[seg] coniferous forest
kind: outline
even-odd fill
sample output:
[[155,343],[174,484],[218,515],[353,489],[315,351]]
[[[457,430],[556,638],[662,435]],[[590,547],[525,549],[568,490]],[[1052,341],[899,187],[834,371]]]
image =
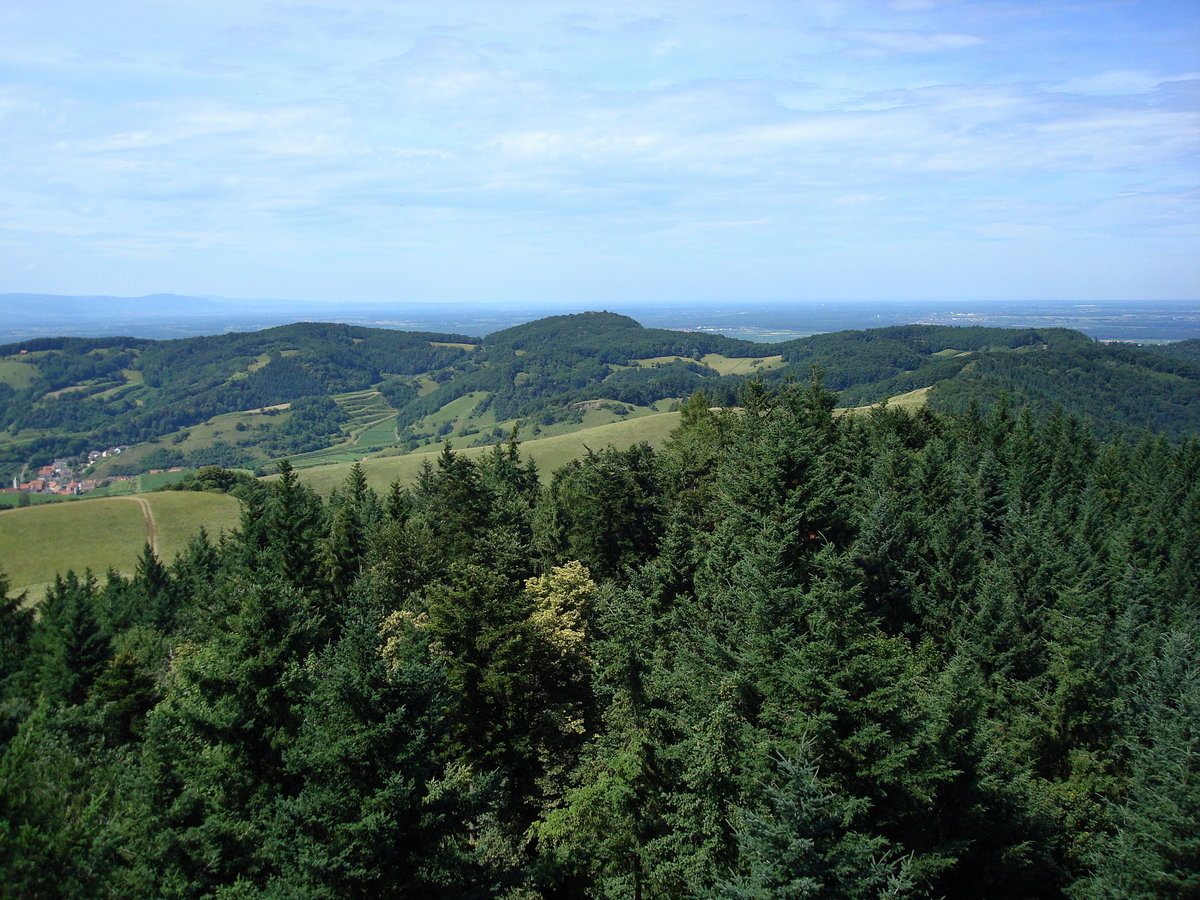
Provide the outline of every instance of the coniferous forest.
[[700,392],[683,405],[680,427],[662,449],[597,450],[541,480],[513,440],[476,463],[449,450],[412,486],[376,496],[358,469],[328,501],[311,492],[286,464],[273,484],[237,483],[245,513],[235,534],[198,536],[177,560],[157,560],[147,547],[135,574],[64,573],[37,612],[8,596],[0,612],[0,892],[9,897],[320,898],[364,897],[827,898],[898,897],[1200,897],[1200,540],[1200,443],[1100,438],[1071,416],[1014,414],[1004,404],[952,414],[878,407],[863,415],[834,415],[834,397],[815,375],[809,384],[747,385],[735,409],[719,410]]

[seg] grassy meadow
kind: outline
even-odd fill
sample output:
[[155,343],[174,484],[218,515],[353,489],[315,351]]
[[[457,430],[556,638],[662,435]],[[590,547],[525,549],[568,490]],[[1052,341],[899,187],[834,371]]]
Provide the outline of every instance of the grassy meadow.
[[[100,575],[109,569],[130,573],[147,537],[145,520],[138,499],[149,503],[156,523],[158,556],[169,563],[203,525],[213,537],[238,525],[239,503],[226,495],[197,492],[161,492],[40,504],[26,508],[0,511],[0,566],[9,577],[11,591],[28,591],[31,601],[40,600],[57,571],[90,569]],[[627,447],[644,440],[657,448],[679,421],[678,412],[646,413],[569,433],[522,442],[522,454],[536,461],[544,478],[588,448]],[[406,483],[415,479],[424,461],[435,462],[442,445],[431,451],[400,456],[367,458],[363,463],[371,487],[382,492],[397,478]],[[354,457],[343,446],[339,462],[303,469],[301,478],[325,496],[344,482]],[[148,488],[167,478],[179,478],[184,473],[165,473],[161,476],[142,476]],[[463,448],[462,453],[474,458],[491,451],[490,447]],[[131,491],[138,482],[128,482],[120,486]]]
[[17,357],[0,358],[0,383],[6,384],[18,391],[28,388],[33,381],[37,373],[34,367]]
[[[142,507],[134,498],[119,497],[81,500],[0,511],[0,566],[8,576],[12,592],[27,590],[32,601],[40,600],[57,571],[90,569],[101,575],[109,569],[131,573],[148,535]],[[157,527],[158,556],[169,563],[203,525],[213,536],[237,526],[240,508],[238,501],[226,495],[197,492],[174,492],[139,495],[137,499],[148,501]]]
[[[747,375],[780,367],[784,365],[781,354],[754,358],[741,358],[729,357],[716,353],[709,353],[701,357],[699,362],[724,376],[734,374]],[[676,356],[663,356],[632,360],[634,366],[646,368],[678,361],[692,361],[691,358]],[[626,368],[618,366],[613,368]]]
[[[642,440],[658,448],[679,422],[678,412],[664,412],[638,416],[569,433],[524,441],[521,445],[521,456],[535,460],[544,480],[559,466],[585,453],[588,448],[599,450],[609,445],[624,449]],[[394,479],[406,483],[415,479],[425,461],[435,463],[443,444],[429,451],[398,456],[365,458],[361,463],[370,486],[380,492],[386,491]],[[302,480],[325,496],[344,483],[352,464],[348,463],[305,469],[299,473]],[[460,451],[472,459],[491,452],[491,447],[467,447]]]
[[[909,392],[891,397],[886,401],[887,406],[904,409],[910,412],[926,404],[931,387],[922,387]],[[864,406],[837,409],[835,413],[858,412],[865,412],[879,404],[872,404]]]
[[202,525],[214,540],[221,531],[232,531],[239,523],[241,505],[236,499],[223,494],[189,491],[172,491],[138,495],[150,503],[157,525],[159,556],[168,562],[181,552]]

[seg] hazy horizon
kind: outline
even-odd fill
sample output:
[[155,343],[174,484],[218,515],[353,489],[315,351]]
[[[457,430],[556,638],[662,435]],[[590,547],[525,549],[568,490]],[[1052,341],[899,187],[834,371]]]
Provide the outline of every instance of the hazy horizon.
[[546,316],[605,310],[630,316],[646,327],[717,332],[753,340],[771,341],[824,332],[908,324],[988,325],[1002,327],[1063,327],[1076,329],[1097,339],[1158,342],[1200,337],[1200,300],[991,301],[817,301],[768,302],[740,301],[682,303],[630,302],[588,303],[563,301],[543,304],[458,303],[348,303],[191,297],[169,294],[134,297],[0,294],[0,344],[42,337],[124,336],[161,339],[258,330],[299,321],[324,321],[405,330],[448,332],[476,337]]

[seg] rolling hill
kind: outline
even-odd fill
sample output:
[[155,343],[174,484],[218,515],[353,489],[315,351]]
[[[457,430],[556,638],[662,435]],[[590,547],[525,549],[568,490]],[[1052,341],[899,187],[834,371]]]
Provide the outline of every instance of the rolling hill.
[[[949,411],[991,406],[1004,393],[1013,409],[1027,408],[1038,418],[1060,411],[1084,420],[1102,435],[1156,429],[1176,440],[1200,431],[1200,371],[1193,342],[1155,348],[1100,344],[1069,330],[907,326],[819,335],[772,345],[642,327],[632,319],[606,312],[544,318],[482,338],[305,323],[250,333],[165,341],[124,338],[44,338],[0,348],[0,455],[11,478],[54,457],[114,443],[128,448],[91,466],[93,476],[212,464],[272,471],[272,460],[288,457],[308,484],[326,495],[344,482],[352,463],[361,462],[369,484],[382,493],[395,479],[407,483],[448,443],[472,458],[519,429],[523,454],[535,461],[543,478],[587,449],[661,443],[679,420],[672,404],[702,388],[716,405],[733,405],[750,378],[776,385],[819,367],[847,410],[890,398],[895,405]],[[142,510],[131,499],[114,497],[14,510],[0,514],[0,560],[14,586],[38,596],[55,572],[66,568],[129,571],[147,534]],[[226,496],[183,492],[145,495],[158,527],[157,550],[168,561],[201,525],[214,533],[237,523],[237,502]],[[165,474],[118,486],[127,491],[176,477]]]
[[923,389],[931,409],[962,410],[974,402],[986,408],[1004,393],[1014,409],[1028,408],[1038,417],[1060,410],[1086,421],[1103,435],[1154,428],[1177,440],[1200,429],[1200,366],[1187,342],[1174,349],[1101,344],[1068,329],[1011,329],[914,325],[817,335],[776,344],[759,344],[712,334],[645,328],[627,316],[600,312],[544,318],[479,338],[304,322],[256,332],[162,341],[128,338],[44,338],[0,347],[0,471],[6,479],[26,475],[30,467],[111,445],[129,449],[95,468],[97,476],[212,464],[269,470],[271,461],[286,457],[303,467],[430,450],[450,438],[461,448],[502,441],[519,424],[526,439],[554,436],[658,413],[701,388],[720,405],[732,405],[750,378],[772,385],[805,377],[817,366],[844,406],[858,406]]

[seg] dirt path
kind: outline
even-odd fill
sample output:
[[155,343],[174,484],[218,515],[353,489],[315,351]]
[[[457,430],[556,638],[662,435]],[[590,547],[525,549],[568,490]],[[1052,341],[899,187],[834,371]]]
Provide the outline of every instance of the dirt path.
[[130,496],[120,499],[127,499],[138,503],[141,508],[145,522],[146,530],[146,539],[155,555],[157,556],[159,552],[157,540],[157,524],[150,504],[145,499],[134,496]]

